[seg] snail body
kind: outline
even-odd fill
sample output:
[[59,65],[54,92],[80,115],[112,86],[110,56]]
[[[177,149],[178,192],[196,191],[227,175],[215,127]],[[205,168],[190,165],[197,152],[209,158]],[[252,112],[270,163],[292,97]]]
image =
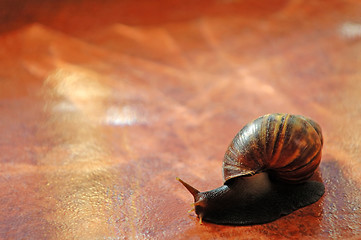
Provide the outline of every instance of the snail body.
[[224,185],[211,191],[201,192],[183,181],[178,179],[190,192],[194,198],[194,209],[200,220],[221,224],[236,225],[245,225],[258,224],[270,222],[319,200],[324,193],[324,185],[319,182],[309,180],[319,165],[321,159],[323,142],[322,132],[320,126],[309,118],[300,115],[280,114],[269,114],[258,118],[248,124],[239,131],[230,144],[225,154],[223,162],[223,173]]

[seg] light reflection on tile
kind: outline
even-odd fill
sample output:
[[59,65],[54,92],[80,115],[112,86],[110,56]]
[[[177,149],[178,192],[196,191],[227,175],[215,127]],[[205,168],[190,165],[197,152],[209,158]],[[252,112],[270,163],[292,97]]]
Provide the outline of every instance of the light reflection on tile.
[[46,103],[45,113],[49,116],[46,125],[48,134],[49,150],[39,162],[40,165],[51,166],[57,166],[56,170],[46,173],[48,184],[44,190],[54,201],[54,209],[51,214],[47,216],[48,221],[53,225],[56,230],[53,234],[55,239],[83,239],[87,237],[95,239],[99,237],[109,235],[109,227],[107,220],[112,200],[109,193],[109,187],[113,185],[112,161],[102,135],[101,127],[94,120],[105,111],[107,99],[111,91],[99,81],[97,77],[85,72],[62,69],[49,77],[44,84],[44,92]]
[[141,118],[135,109],[129,106],[125,106],[121,108],[115,107],[117,106],[113,106],[109,108],[108,109],[104,120],[105,124],[118,126],[131,125],[138,123],[144,122],[144,119]]
[[340,33],[343,38],[352,39],[356,39],[361,37],[361,23],[350,22],[346,22],[342,24],[340,28]]

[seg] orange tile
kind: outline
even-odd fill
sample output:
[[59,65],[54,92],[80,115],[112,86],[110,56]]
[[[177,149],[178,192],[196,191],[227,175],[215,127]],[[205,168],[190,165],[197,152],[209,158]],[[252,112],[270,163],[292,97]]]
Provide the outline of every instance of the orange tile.
[[[355,1],[304,2],[276,0],[262,4],[249,1],[162,1],[152,4],[147,1],[73,1],[52,2],[20,0],[0,3],[1,12],[0,59],[0,187],[2,208],[0,212],[0,239],[7,239],[216,239],[357,239],[361,237],[360,150],[360,109],[361,23],[359,17],[361,5]],[[194,213],[187,213],[193,199],[174,178],[179,176],[203,190],[209,190],[222,185],[222,158],[228,144],[244,124],[259,116],[271,112],[287,112],[310,116],[322,125],[325,141],[322,161],[315,178],[326,185],[326,193],[318,202],[268,224],[241,227],[216,225],[205,222],[201,226]]]

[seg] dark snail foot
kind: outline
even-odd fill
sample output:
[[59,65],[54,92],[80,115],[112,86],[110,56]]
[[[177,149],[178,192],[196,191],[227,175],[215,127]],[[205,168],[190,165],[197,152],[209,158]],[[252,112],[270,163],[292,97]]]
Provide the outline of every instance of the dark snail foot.
[[227,225],[250,225],[267,223],[275,220],[285,215],[287,215],[298,209],[316,202],[321,198],[325,191],[323,183],[313,181],[309,181],[304,183],[296,185],[291,185],[279,183],[272,183],[272,190],[268,191],[268,192],[256,197],[244,199],[240,196],[240,199],[235,199],[233,203],[227,203],[227,206],[223,206],[222,211],[214,211],[204,216],[202,220],[218,224]]

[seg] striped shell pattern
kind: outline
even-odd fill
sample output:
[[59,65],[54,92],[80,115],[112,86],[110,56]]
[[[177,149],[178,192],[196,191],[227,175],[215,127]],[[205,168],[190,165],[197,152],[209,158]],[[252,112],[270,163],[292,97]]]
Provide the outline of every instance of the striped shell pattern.
[[271,114],[262,116],[248,124],[239,131],[229,146],[225,154],[223,164],[223,177],[225,182],[235,177],[250,176],[262,172],[267,172],[273,177],[281,181],[292,183],[299,183],[309,179],[317,168],[320,162],[323,143],[323,139],[320,126],[312,120],[306,117],[298,115],[282,114]]

